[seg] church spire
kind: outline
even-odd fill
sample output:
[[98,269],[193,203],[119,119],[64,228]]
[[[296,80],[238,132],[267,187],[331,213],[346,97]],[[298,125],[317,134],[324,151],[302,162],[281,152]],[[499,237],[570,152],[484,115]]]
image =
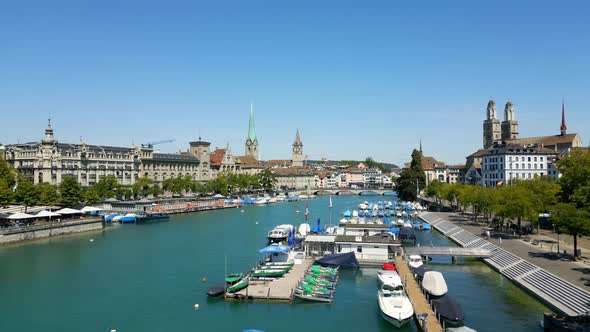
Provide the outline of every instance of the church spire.
[[248,138],[252,141],[256,140],[256,137],[254,125],[254,118],[253,103],[251,103],[251,106],[249,120],[249,125]]
[[567,128],[565,120],[564,100],[564,98],[563,97],[562,100],[562,117],[560,131],[561,129],[561,136],[566,135],[567,131]]
[[299,129],[296,130],[296,135],[294,145],[302,145],[301,139],[300,138]]
[[420,154],[423,154],[422,143],[422,139],[420,138],[419,150]]

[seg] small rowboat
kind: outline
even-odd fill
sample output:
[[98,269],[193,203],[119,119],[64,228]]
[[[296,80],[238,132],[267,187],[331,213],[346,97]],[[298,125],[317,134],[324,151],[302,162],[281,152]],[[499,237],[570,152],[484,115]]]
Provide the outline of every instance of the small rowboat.
[[245,288],[249,285],[249,281],[248,277],[245,277],[238,282],[231,286],[227,289],[228,292],[233,293],[241,290]]
[[225,281],[229,284],[233,284],[239,281],[243,278],[243,273],[234,273],[236,274],[231,274],[227,276],[226,275]]

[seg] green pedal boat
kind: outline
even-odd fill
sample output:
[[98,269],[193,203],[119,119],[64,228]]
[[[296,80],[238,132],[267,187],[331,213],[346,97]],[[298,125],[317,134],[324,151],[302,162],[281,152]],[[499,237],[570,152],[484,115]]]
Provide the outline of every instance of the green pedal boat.
[[266,269],[264,270],[255,270],[252,275],[254,277],[278,277],[282,276],[287,272],[286,270],[278,269]]
[[249,285],[249,278],[247,277],[245,277],[238,282],[234,284],[228,288],[227,289],[228,292],[233,293],[241,290],[245,288]]

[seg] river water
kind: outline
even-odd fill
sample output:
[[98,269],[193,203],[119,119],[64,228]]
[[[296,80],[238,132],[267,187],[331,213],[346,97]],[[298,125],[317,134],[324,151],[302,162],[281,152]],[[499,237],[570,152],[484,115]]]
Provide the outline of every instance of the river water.
[[[266,232],[277,224],[286,223],[298,224],[302,222],[305,205],[310,204],[310,222],[320,217],[323,225],[329,222],[328,197],[321,197],[308,201],[214,211],[172,216],[169,221],[137,225],[119,225],[104,231],[39,241],[0,248],[0,331],[109,331],[115,328],[117,332],[138,331],[241,331],[247,328],[257,328],[267,332],[278,331],[392,331],[397,330],[380,317],[376,297],[377,290],[376,269],[364,269],[357,271],[341,271],[335,299],[331,304],[300,303],[288,304],[248,303],[232,303],[206,297],[205,292],[208,286],[223,280],[226,256],[228,272],[247,271],[261,256],[257,251],[266,244]],[[443,272],[451,294],[464,307],[467,325],[479,331],[540,331],[538,324],[546,307],[478,260],[468,258],[451,265],[450,259],[441,258],[430,262],[432,269]],[[364,199],[377,200],[381,197],[342,196],[333,198],[333,220],[337,221],[342,210],[353,208]],[[454,245],[442,235],[433,231],[418,233],[422,245]],[[405,326],[404,331],[416,331],[416,325]],[[194,304],[199,304],[199,310],[194,311]]]

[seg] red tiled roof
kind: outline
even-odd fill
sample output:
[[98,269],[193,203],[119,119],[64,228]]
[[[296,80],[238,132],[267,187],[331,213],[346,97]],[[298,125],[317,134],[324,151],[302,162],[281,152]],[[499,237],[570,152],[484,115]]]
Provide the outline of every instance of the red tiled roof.
[[210,156],[210,164],[216,166],[221,166],[223,159],[225,155],[226,150],[224,149],[215,149],[215,150]]

